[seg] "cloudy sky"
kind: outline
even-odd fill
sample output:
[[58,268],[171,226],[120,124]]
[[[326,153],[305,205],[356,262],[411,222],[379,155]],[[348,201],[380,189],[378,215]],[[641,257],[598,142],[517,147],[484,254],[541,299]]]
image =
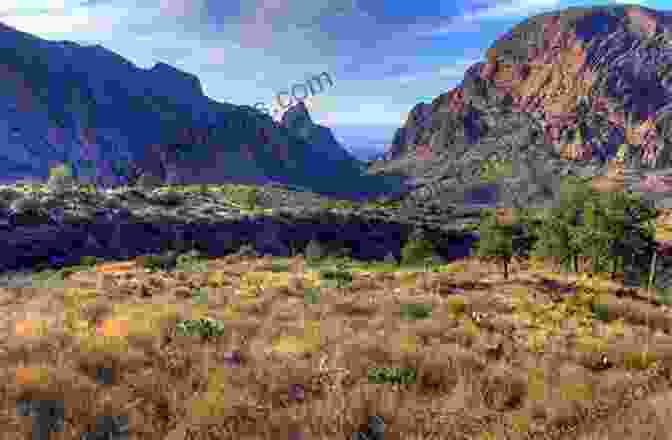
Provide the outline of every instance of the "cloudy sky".
[[[338,136],[370,131],[378,137],[390,137],[416,103],[427,102],[458,84],[468,66],[481,60],[491,43],[529,15],[575,6],[617,3],[605,2],[553,0],[428,0],[412,1],[382,0],[0,0],[0,21],[19,30],[52,40],[69,40],[84,44],[101,44],[146,69],[159,60],[198,75],[207,95],[216,100],[251,105],[262,101],[271,108],[275,94],[307,80],[310,76],[325,72],[332,76],[334,85],[308,101],[314,119],[332,128]],[[634,1],[639,4],[658,9],[672,9],[672,0]]]

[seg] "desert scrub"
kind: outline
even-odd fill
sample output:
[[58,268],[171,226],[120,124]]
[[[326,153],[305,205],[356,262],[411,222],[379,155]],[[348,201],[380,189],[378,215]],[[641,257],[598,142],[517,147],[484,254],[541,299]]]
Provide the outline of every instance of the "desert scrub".
[[136,261],[140,267],[142,267],[151,271],[168,270],[174,268],[177,261],[177,255],[172,252],[168,252],[160,255],[155,255],[153,254],[140,256],[136,258]]
[[338,288],[341,288],[352,282],[353,278],[351,273],[345,270],[337,269],[325,269],[320,271],[320,278],[325,281],[327,285],[334,285]]
[[313,287],[307,287],[305,288],[304,289],[304,303],[307,304],[318,304],[320,299],[320,292],[319,288]]
[[413,368],[407,367],[370,367],[367,373],[369,383],[376,384],[413,384],[416,380],[416,372]]
[[657,359],[655,353],[647,350],[641,351],[630,351],[623,353],[623,363],[625,368],[630,369],[645,370],[652,366]]
[[400,309],[401,307],[400,314],[401,318],[407,320],[414,320],[427,318],[431,316],[432,307],[431,304],[413,303],[408,304],[401,304]]
[[278,273],[289,272],[289,264],[285,263],[272,263],[269,269],[271,272]]
[[446,305],[448,312],[451,317],[458,317],[464,313],[466,308],[466,299],[462,297],[456,296],[452,296],[446,299]]
[[207,339],[223,335],[224,333],[224,328],[222,322],[209,318],[201,318],[197,320],[182,320],[177,323],[176,328],[176,334],[180,336],[192,336],[197,335],[204,339]]
[[402,264],[407,265],[414,265],[425,264],[428,258],[431,258],[435,253],[435,249],[431,242],[425,239],[417,238],[409,240],[404,246],[401,251],[401,256]]
[[479,173],[480,181],[487,183],[491,183],[496,182],[499,178],[513,177],[513,166],[511,160],[497,160],[493,161],[485,161],[481,166]]
[[195,303],[200,304],[207,304],[208,300],[208,290],[204,288],[200,288],[193,291],[192,292],[192,299]]

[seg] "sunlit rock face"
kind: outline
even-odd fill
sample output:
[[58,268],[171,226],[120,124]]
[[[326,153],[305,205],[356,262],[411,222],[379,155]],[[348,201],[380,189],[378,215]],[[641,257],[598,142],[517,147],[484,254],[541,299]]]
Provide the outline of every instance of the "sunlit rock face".
[[435,158],[457,160],[477,149],[506,151],[507,145],[551,148],[560,158],[581,163],[609,161],[623,144],[635,154],[631,166],[646,168],[669,167],[672,139],[672,13],[636,6],[609,6],[604,7],[571,8],[532,17],[515,26],[505,35],[494,42],[484,55],[484,61],[470,66],[460,85],[438,96],[431,104],[431,115],[426,114],[426,104],[414,106],[406,123],[398,132],[387,157],[392,160],[412,157],[417,146],[430,146]]

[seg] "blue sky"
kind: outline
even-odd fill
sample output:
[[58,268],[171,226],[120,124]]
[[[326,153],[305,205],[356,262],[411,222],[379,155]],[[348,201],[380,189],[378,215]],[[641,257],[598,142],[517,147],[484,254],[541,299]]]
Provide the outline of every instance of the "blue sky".
[[[467,68],[482,59],[491,43],[529,15],[575,6],[633,3],[547,0],[478,0],[462,2],[454,0],[421,0],[415,1],[371,0],[1,0],[0,5],[0,22],[49,40],[69,40],[84,44],[100,44],[130,60],[140,67],[149,68],[159,60],[198,75],[206,94],[215,100],[251,105],[257,102],[273,103],[275,94],[322,72],[330,73],[334,85],[306,101],[314,120],[332,128],[338,137],[355,131],[359,136],[370,128],[373,137],[391,137],[395,128],[403,123],[410,109],[418,102],[427,102],[458,84]],[[635,3],[657,9],[672,9],[672,0],[649,0]]]

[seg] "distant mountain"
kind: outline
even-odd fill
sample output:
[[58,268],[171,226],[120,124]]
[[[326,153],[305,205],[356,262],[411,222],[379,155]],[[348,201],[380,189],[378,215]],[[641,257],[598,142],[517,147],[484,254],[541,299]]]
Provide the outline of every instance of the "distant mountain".
[[150,69],[142,69],[117,54],[98,45],[84,46],[69,41],[47,41],[0,24],[0,140],[3,146],[0,152],[0,179],[4,184],[26,179],[45,180],[50,167],[66,162],[72,166],[74,175],[81,181],[110,186],[124,184],[132,177],[142,173],[155,175],[168,184],[243,182],[256,183],[279,181],[306,187],[319,192],[376,192],[398,187],[398,180],[361,175],[361,163],[340,147],[327,128],[313,124],[306,112],[299,109],[292,112],[301,116],[292,122],[290,115],[281,124],[247,107],[214,101],[205,96],[198,77],[164,63],[158,63]]

